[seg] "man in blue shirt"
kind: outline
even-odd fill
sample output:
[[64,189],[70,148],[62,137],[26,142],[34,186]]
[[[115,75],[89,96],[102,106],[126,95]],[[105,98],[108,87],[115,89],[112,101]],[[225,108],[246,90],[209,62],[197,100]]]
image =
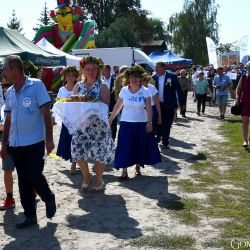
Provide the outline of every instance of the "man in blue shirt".
[[50,189],[46,180],[43,174],[45,149],[46,145],[47,154],[51,153],[54,147],[53,136],[53,128],[50,110],[50,98],[46,90],[44,85],[40,80],[26,77],[24,73],[24,69],[22,61],[19,56],[12,55],[7,57],[4,62],[3,72],[7,82],[13,83],[13,86],[8,89],[6,95],[6,104],[5,108],[6,116],[4,124],[3,141],[2,140],[1,156],[4,160],[7,154],[7,147],[9,147],[11,153],[17,170],[20,196],[25,216],[24,220],[16,224],[17,228],[24,228],[33,225],[37,223],[35,197],[33,193],[33,187],[45,203],[46,207],[46,214],[48,218],[52,218],[55,214],[56,210],[55,196]]
[[218,104],[220,113],[220,119],[224,119],[225,115],[228,98],[229,88],[231,84],[231,81],[229,77],[223,73],[223,67],[218,67],[217,71],[217,75],[214,77],[213,84],[216,89],[216,93],[217,99]]

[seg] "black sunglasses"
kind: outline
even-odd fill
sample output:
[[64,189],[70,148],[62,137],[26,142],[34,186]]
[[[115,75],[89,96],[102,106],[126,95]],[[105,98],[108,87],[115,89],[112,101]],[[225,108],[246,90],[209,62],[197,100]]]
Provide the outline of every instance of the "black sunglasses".
[[71,12],[62,11],[61,13],[56,13],[59,14],[63,17],[64,17],[68,14],[73,13]]

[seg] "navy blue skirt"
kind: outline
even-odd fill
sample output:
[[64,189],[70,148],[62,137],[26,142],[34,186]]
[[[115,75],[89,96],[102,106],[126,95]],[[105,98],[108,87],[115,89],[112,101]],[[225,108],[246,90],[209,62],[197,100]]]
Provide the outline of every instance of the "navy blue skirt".
[[133,165],[138,164],[143,167],[146,165],[153,165],[161,162],[161,158],[158,146],[155,138],[153,133],[146,133],[146,122],[124,122],[120,122],[120,127],[118,135],[118,141],[116,150],[115,154],[114,167],[117,169],[122,168],[126,168]]
[[155,105],[153,105],[152,108],[152,118],[153,130],[155,131],[156,130],[157,122],[158,112],[157,114],[157,109]]
[[67,127],[63,124],[61,129],[59,141],[57,150],[56,155],[60,156],[61,158],[67,161],[68,160],[70,160],[72,163],[71,150],[71,145],[72,135],[69,134]]

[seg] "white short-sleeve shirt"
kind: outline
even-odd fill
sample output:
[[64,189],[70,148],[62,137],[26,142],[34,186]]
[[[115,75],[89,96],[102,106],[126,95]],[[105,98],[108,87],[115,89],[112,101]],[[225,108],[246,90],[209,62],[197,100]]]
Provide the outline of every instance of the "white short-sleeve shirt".
[[155,104],[153,98],[158,92],[158,91],[154,85],[150,84],[148,84],[148,90],[150,91],[151,95],[151,106],[154,106]]
[[122,113],[120,121],[133,122],[147,122],[147,114],[145,108],[145,104],[146,98],[150,97],[151,95],[148,89],[142,86],[136,93],[131,93],[131,92],[128,87],[128,86],[124,87],[123,87],[119,95],[119,96],[123,101],[123,106]]
[[164,102],[164,85],[165,77],[166,73],[160,76],[159,77],[158,83],[159,97],[160,102]]
[[70,91],[64,86],[60,88],[58,92],[57,97],[57,98],[61,99],[59,98],[66,98],[72,95],[73,91],[74,90]]

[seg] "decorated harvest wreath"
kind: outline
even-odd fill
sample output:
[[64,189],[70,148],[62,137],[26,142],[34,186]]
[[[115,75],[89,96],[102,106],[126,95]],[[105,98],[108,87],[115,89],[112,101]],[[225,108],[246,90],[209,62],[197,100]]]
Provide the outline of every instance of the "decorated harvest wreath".
[[133,75],[138,76],[142,78],[142,77],[145,72],[144,68],[138,65],[134,66],[132,66],[125,71],[124,73],[124,77],[128,82],[129,76]]
[[145,72],[142,76],[142,81],[147,83],[148,86],[148,84],[155,85],[155,83],[153,79],[150,75]]
[[81,59],[80,64],[80,65],[83,69],[85,65],[90,63],[91,64],[96,64],[101,68],[102,68],[104,64],[101,58],[97,57],[87,56],[89,57],[85,57]]
[[118,97],[120,92],[122,88],[123,87],[128,85],[129,83],[129,76],[133,75],[138,76],[142,79],[144,74],[146,73],[142,66],[136,65],[137,66],[132,66],[125,71],[116,78],[114,83],[115,85],[114,90],[116,98],[117,97]]

